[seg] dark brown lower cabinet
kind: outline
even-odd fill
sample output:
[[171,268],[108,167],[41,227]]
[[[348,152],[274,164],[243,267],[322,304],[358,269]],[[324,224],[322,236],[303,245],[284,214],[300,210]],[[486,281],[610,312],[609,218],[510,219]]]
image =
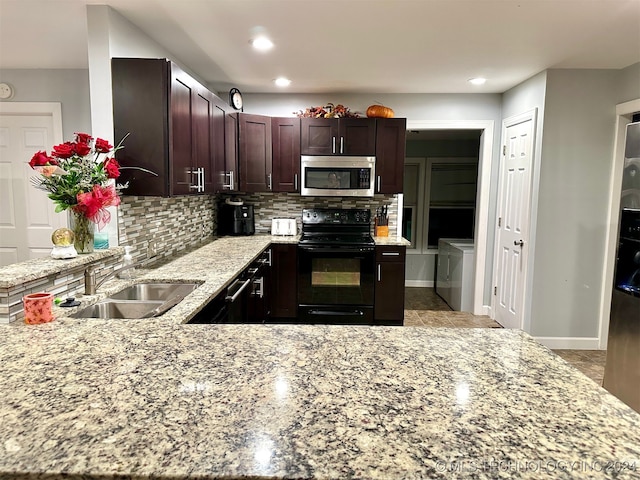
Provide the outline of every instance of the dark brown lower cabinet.
[[405,268],[406,260],[406,247],[402,246],[376,246],[376,270],[374,320],[377,324],[394,325],[403,325],[404,309]]
[[272,260],[270,290],[271,304],[271,318],[274,319],[282,318],[295,319],[297,315],[297,245],[293,244],[271,244]]

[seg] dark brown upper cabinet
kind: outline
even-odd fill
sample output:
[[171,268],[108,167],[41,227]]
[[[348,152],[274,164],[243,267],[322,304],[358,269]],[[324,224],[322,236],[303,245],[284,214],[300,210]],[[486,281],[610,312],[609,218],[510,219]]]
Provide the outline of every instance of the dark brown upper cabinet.
[[273,117],[271,120],[272,144],[272,156],[273,192],[299,192],[300,184],[300,118],[293,118]]
[[301,155],[345,155],[374,156],[376,152],[376,118],[342,118],[336,119],[314,118],[301,118]]
[[240,184],[239,191],[244,192],[268,192],[273,190],[271,132],[271,117],[251,114],[239,113],[238,118],[239,169],[240,177]]
[[376,185],[375,183],[376,193],[387,194],[403,193],[404,167],[404,163],[406,147],[406,118],[399,118],[381,119],[377,119],[376,136]]
[[165,196],[202,193],[211,193],[215,190],[214,155],[217,147],[213,129],[214,121],[214,95],[176,65],[164,59],[113,58],[112,63],[112,77],[114,128],[114,137],[118,143],[127,133],[123,148],[115,155],[123,167],[141,167],[156,173],[157,176],[135,169],[123,169],[119,182],[130,184],[123,192],[128,195],[142,195]]
[[238,133],[238,113],[226,113],[224,121],[225,123],[224,133],[225,141],[224,156],[220,167],[217,171],[219,182],[219,188],[216,189],[217,192],[231,192],[238,191],[239,187],[239,156]]

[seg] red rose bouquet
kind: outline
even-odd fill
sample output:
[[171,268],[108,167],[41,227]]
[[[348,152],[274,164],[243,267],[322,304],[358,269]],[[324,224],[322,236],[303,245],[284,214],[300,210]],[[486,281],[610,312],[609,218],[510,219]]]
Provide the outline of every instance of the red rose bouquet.
[[123,186],[116,186],[110,179],[116,180],[120,174],[120,166],[112,155],[120,148],[122,143],[115,148],[107,141],[100,138],[95,138],[85,133],[76,133],[75,141],[54,146],[50,156],[44,151],[37,152],[29,163],[32,168],[40,173],[40,177],[31,179],[36,187],[48,192],[48,196],[56,205],[55,212],[61,212],[70,208],[77,216],[79,215],[98,225],[99,231],[110,221],[110,213],[105,208],[120,205],[120,200],[117,190]]

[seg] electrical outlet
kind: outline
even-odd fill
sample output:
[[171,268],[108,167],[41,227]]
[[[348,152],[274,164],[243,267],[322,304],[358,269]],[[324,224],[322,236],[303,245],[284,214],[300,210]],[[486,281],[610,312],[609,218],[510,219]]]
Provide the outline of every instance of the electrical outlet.
[[151,258],[157,256],[158,252],[157,242],[155,240],[151,240],[148,242],[147,257],[147,258]]

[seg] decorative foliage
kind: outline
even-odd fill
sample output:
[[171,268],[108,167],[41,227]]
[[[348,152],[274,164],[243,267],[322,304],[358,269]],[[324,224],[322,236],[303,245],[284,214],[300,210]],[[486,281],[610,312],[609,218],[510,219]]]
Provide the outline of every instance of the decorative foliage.
[[349,108],[341,104],[335,105],[329,102],[327,105],[307,108],[305,111],[300,110],[293,113],[299,117],[316,118],[340,118],[344,117],[349,118],[359,118],[361,114],[351,112]]

